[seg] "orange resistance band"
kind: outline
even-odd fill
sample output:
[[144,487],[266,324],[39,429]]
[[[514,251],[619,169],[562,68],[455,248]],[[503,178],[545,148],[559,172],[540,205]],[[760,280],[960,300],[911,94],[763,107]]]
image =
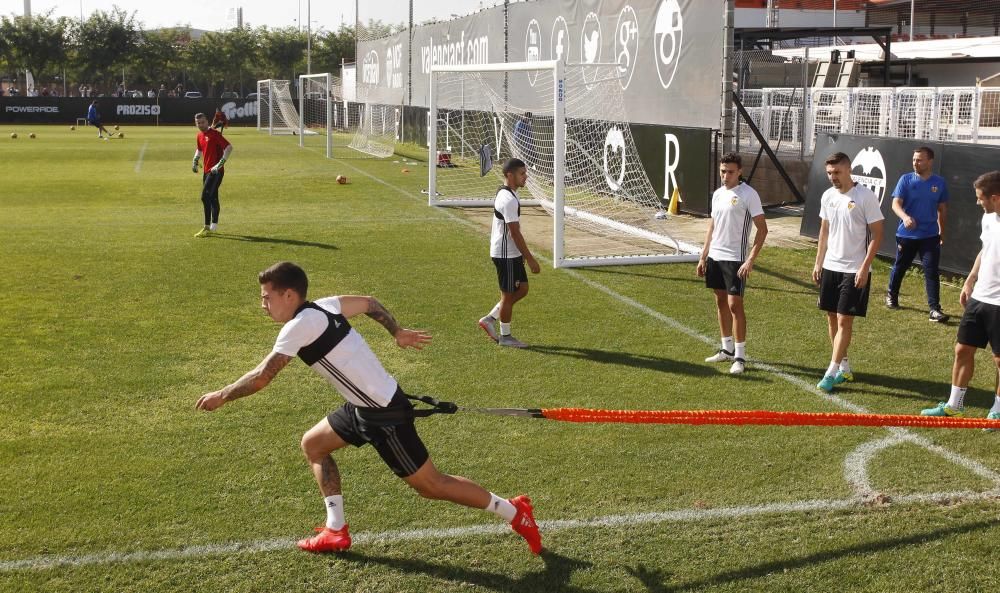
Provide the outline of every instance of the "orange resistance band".
[[947,428],[962,428],[966,429],[989,428],[1000,430],[1000,420],[976,418],[934,417],[914,415],[786,412],[758,410],[680,410],[670,411],[610,410],[571,408],[541,409],[541,416],[548,419],[572,422],[609,423],[716,425],[771,425],[794,426],[845,426]]

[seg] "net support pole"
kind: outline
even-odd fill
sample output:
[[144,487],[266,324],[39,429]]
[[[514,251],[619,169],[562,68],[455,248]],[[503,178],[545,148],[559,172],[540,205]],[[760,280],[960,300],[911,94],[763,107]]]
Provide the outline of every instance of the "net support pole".
[[261,128],[261,113],[260,106],[261,102],[260,81],[257,81],[257,112],[256,116],[257,120],[257,131],[259,132]]
[[554,148],[553,195],[554,199],[553,220],[554,229],[553,240],[553,267],[558,268],[564,259],[564,221],[565,159],[565,84],[563,63],[560,59],[554,63],[553,71],[554,75],[553,102],[553,136]]
[[435,71],[435,67],[432,65],[429,72],[430,82],[428,97],[428,103],[429,107],[428,116],[428,144],[429,148],[428,177],[428,205],[432,206],[436,205],[436,172],[438,159],[437,156],[437,112],[436,103],[437,99],[435,89],[436,82]]
[[300,75],[298,82],[299,103],[298,126],[298,132],[299,136],[298,143],[300,147],[304,147],[304,116],[305,112],[304,108],[305,94],[303,91],[303,85],[304,83],[303,76]]
[[326,120],[326,126],[325,130],[326,136],[326,154],[327,158],[332,158],[332,116],[333,110],[332,83],[332,76],[328,71],[325,76],[326,84],[325,88]]
[[270,79],[267,80],[268,96],[268,129],[269,135],[273,135],[273,102],[273,81]]

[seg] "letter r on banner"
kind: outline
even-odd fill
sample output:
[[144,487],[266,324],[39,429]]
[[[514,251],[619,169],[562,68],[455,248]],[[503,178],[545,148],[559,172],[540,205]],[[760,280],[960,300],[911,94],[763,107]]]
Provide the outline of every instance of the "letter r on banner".
[[673,193],[673,189],[678,186],[675,172],[678,168],[680,156],[679,141],[675,134],[665,133],[664,182],[664,199],[669,200]]

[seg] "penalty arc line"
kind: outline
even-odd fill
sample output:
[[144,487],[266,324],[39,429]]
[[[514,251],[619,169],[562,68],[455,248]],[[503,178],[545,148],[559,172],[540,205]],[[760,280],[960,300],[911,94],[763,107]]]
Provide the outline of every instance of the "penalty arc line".
[[[596,527],[623,528],[673,523],[689,523],[750,518],[758,516],[818,512],[831,512],[867,507],[866,500],[856,497],[842,499],[822,499],[709,509],[694,509],[614,515],[584,519],[538,521],[540,529],[546,534],[563,531]],[[253,554],[296,549],[294,538],[276,539],[201,545],[173,549],[100,553],[72,556],[40,556],[19,560],[0,561],[0,573],[133,563],[198,559],[208,556],[236,554]],[[494,523],[450,528],[434,528],[377,532],[361,532],[352,536],[353,543],[360,545],[384,545],[407,542],[510,534],[510,527]],[[1000,496],[1000,491],[975,492],[969,491],[958,491],[898,496],[892,502],[899,505],[936,503],[945,504],[958,500],[994,500]]]

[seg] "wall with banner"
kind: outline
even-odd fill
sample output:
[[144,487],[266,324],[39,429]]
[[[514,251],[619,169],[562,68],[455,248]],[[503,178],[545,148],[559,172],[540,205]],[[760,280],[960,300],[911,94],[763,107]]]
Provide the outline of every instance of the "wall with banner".
[[821,195],[830,185],[826,177],[824,161],[832,153],[843,152],[852,158],[852,171],[855,181],[871,188],[880,200],[885,221],[885,230],[878,254],[891,258],[895,257],[895,234],[900,221],[891,208],[892,194],[899,177],[912,171],[913,150],[920,146],[929,146],[935,153],[934,172],[946,179],[949,194],[948,213],[940,264],[941,269],[964,275],[969,272],[981,248],[979,232],[983,211],[977,204],[972,183],[982,173],[1000,168],[1000,147],[951,143],[939,143],[913,140],[832,134],[820,134],[817,139],[815,155],[810,172],[808,190],[800,234],[817,239],[820,225],[819,206]]
[[[359,86],[371,83],[386,103],[428,106],[428,75],[430,64],[467,64],[504,62],[508,62],[561,59],[571,63],[617,63],[628,121],[640,123],[716,129],[720,122],[725,0],[541,0],[500,6],[445,23],[415,27],[408,46],[409,31],[388,38],[358,42]],[[510,75],[508,94],[513,98],[531,84],[527,72]],[[399,89],[396,83],[412,85],[412,99]],[[399,73],[399,63],[406,65],[412,51],[411,72]]]
[[[211,118],[217,108],[221,108],[233,125],[257,125],[257,101],[218,99],[129,99],[109,97],[97,98],[102,121],[107,124],[179,124],[192,125],[195,113],[204,112]],[[85,98],[25,97],[0,97],[0,123],[72,124],[79,118],[84,118],[93,99]]]

